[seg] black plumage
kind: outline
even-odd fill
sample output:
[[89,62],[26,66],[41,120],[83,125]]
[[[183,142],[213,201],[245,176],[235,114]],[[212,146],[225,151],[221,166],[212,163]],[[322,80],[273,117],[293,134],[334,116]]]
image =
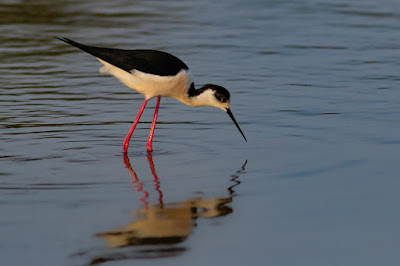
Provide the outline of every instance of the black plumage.
[[173,76],[182,70],[188,70],[187,65],[178,58],[168,53],[160,51],[148,49],[122,50],[124,49],[104,48],[84,45],[66,38],[62,38],[54,37],[80,49],[106,62],[130,73],[134,70],[137,70],[145,73],[163,76]]

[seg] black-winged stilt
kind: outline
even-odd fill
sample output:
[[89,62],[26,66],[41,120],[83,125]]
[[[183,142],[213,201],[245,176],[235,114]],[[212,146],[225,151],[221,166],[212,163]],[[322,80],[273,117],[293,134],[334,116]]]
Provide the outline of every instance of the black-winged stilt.
[[94,56],[104,65],[99,71],[103,73],[108,73],[116,77],[127,86],[144,95],[145,98],[139,111],[123,143],[123,152],[126,153],[128,149],[130,139],[147,103],[149,99],[157,97],[155,110],[150,132],[147,143],[147,151],[152,152],[152,143],[161,97],[168,97],[173,98],[189,106],[197,107],[200,106],[213,106],[222,109],[229,115],[240,132],[246,141],[247,140],[235,119],[229,107],[230,101],[230,95],[227,89],[220,86],[212,84],[207,84],[199,89],[195,89],[194,84],[191,79],[189,69],[186,64],[176,57],[165,52],[154,50],[145,49],[137,50],[127,50],[89,46],[81,44],[66,38],[60,38],[56,38],[80,49]]

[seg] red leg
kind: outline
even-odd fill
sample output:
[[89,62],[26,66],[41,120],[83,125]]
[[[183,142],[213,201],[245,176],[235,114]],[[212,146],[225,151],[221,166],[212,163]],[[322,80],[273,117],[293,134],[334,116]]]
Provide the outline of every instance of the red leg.
[[132,135],[134,131],[136,126],[138,123],[141,116],[146,105],[148,100],[146,99],[145,98],[140,109],[137,115],[135,120],[132,125],[131,128],[128,133],[123,143],[123,152],[126,153],[128,149],[129,145],[129,142]]
[[148,152],[152,152],[153,151],[152,146],[152,142],[154,134],[156,123],[157,118],[158,114],[160,101],[161,97],[158,97],[157,100],[156,107],[155,105],[155,110],[152,123],[151,128],[148,139],[147,145],[146,147]]

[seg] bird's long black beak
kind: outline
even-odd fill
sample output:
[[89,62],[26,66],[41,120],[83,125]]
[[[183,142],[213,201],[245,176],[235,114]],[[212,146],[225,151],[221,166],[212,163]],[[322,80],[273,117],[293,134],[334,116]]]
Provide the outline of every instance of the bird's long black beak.
[[244,134],[236,121],[232,113],[228,107],[226,110],[227,113],[233,121],[236,126],[244,138],[247,143],[247,140]]

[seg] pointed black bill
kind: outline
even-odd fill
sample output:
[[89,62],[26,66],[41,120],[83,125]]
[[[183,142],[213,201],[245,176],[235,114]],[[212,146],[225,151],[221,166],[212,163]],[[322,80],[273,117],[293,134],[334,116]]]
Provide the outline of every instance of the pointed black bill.
[[244,134],[236,121],[232,113],[229,108],[226,110],[226,111],[230,117],[233,121],[236,126],[244,138],[247,143],[247,140]]

